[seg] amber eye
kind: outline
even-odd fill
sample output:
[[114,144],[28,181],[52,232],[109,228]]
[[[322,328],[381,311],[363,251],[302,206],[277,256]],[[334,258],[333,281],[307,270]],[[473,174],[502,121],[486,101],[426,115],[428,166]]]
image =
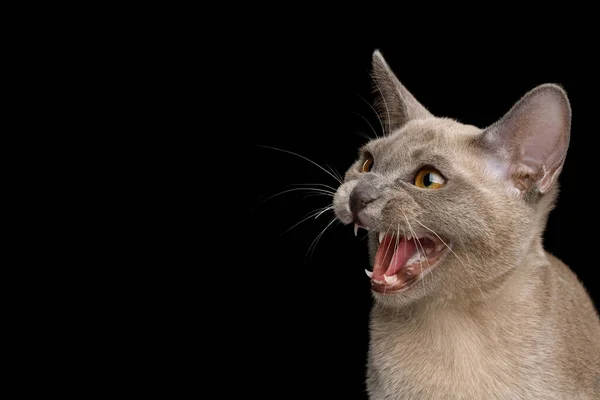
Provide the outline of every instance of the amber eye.
[[373,166],[374,161],[372,155],[368,153],[365,156],[365,160],[362,165],[361,172],[370,172]]
[[439,172],[431,168],[424,168],[419,172],[415,178],[414,183],[416,187],[427,189],[436,189],[440,188],[445,185],[446,181]]

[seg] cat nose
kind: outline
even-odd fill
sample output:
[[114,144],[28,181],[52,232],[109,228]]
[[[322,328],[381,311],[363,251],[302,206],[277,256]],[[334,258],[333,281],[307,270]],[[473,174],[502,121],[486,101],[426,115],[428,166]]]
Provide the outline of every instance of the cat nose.
[[356,221],[358,213],[366,207],[370,203],[374,201],[379,198],[380,194],[379,190],[370,184],[366,183],[360,183],[352,190],[350,197],[350,210]]

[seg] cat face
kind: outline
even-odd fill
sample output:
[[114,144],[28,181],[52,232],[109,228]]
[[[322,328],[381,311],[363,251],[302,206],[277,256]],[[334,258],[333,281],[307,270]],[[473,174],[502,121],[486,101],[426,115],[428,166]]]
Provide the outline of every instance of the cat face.
[[424,296],[459,296],[479,291],[495,282],[518,265],[535,240],[539,240],[556,194],[556,179],[562,168],[569,140],[570,110],[566,94],[556,85],[543,85],[533,90],[517,103],[500,121],[486,129],[462,124],[450,119],[434,117],[400,84],[379,53],[375,51],[373,63],[374,82],[380,95],[381,116],[388,131],[387,135],[367,143],[360,151],[356,162],[347,170],[344,182],[338,189],[334,198],[334,210],[340,222],[368,230],[372,270],[367,270],[375,297],[383,304],[396,305],[416,300]]

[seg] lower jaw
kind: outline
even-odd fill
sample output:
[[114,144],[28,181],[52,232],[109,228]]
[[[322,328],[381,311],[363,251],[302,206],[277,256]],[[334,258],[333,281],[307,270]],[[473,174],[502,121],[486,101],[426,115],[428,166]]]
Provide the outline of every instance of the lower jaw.
[[406,291],[421,279],[422,279],[436,267],[443,255],[448,251],[445,249],[434,256],[426,258],[426,261],[414,263],[413,264],[402,267],[396,275],[397,281],[391,284],[386,282],[382,283],[371,280],[371,289],[375,292],[387,295]]

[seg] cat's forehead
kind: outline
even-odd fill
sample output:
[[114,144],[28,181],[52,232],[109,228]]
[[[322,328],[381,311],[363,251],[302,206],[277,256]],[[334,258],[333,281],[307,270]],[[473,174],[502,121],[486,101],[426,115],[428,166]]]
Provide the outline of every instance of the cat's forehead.
[[383,156],[387,153],[408,152],[420,151],[425,153],[429,149],[459,147],[468,142],[481,133],[481,129],[471,125],[466,125],[448,118],[432,118],[421,120],[414,120],[409,122],[402,128],[385,137],[375,140],[367,145],[367,149],[372,152]]

